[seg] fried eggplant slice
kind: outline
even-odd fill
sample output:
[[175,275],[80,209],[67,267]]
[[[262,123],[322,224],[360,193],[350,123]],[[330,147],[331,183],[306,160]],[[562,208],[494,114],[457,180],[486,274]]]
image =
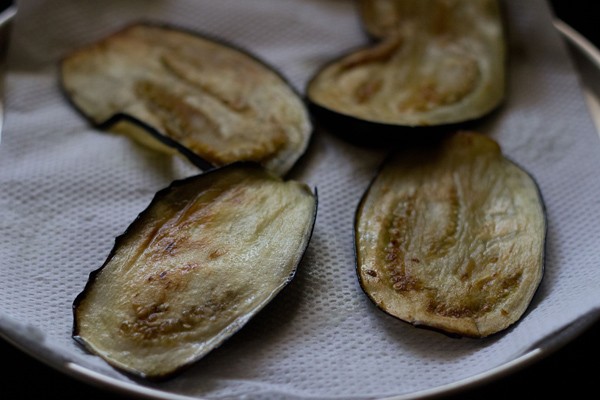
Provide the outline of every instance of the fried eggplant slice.
[[178,151],[202,170],[239,161],[251,161],[259,163],[281,176],[285,175],[306,150],[312,133],[312,123],[304,101],[280,74],[249,53],[222,42],[168,26],[138,22],[95,43],[75,51],[61,61],[61,84],[71,103],[99,128],[119,131],[153,148],[166,150],[174,153]]
[[400,319],[420,327],[426,327],[455,336],[480,338],[502,331],[520,319],[528,307],[542,279],[546,228],[545,210],[538,186],[530,175],[503,155],[497,142],[481,134],[470,132],[460,132],[444,140],[435,148],[424,146],[420,149],[397,153],[385,163],[363,198],[357,210],[355,225],[355,240],[358,277],[363,290],[380,309]]
[[87,285],[73,303],[74,320],[73,338],[91,352],[101,357],[115,367],[133,375],[153,380],[168,378],[203,357],[239,330],[292,280],[298,265],[308,245],[316,216],[316,195],[305,184],[295,181],[285,181],[257,164],[236,163],[176,182],[157,194],[151,203],[116,241],[111,253],[101,268],[91,273]]
[[505,95],[505,35],[501,10],[496,0],[465,1],[461,0],[372,0],[359,2],[360,15],[366,20],[367,30],[380,40],[333,61],[317,72],[307,86],[307,97],[319,119],[348,119],[367,122],[380,129],[388,127],[407,134],[407,129],[397,130],[398,127],[412,128],[441,127],[477,120],[499,107]]

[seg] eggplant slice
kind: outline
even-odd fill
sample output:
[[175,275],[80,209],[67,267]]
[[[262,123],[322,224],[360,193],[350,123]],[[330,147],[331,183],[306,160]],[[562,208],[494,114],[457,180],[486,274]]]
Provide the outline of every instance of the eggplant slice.
[[424,147],[397,153],[385,163],[361,201],[356,213],[355,238],[358,277],[363,290],[380,309],[411,324],[444,332],[452,336],[485,337],[503,330],[520,319],[530,303],[542,279],[546,228],[545,211],[542,198],[536,183],[528,173],[504,157],[498,144],[484,135],[471,132],[460,132],[447,138],[436,147]]
[[165,379],[203,357],[240,329],[291,281],[310,240],[316,216],[316,195],[303,183],[284,180],[257,164],[237,163],[176,182],[156,195],[152,202],[117,240],[107,260],[101,268],[91,273],[88,283],[73,303],[74,317],[73,338],[91,352],[103,358],[110,364],[135,376],[151,379]]
[[189,32],[158,24],[138,22],[97,42],[73,52],[61,61],[61,81],[66,97],[96,126],[124,133],[150,147],[175,153],[177,150],[202,170],[239,161],[251,161],[259,163],[281,176],[285,175],[306,150],[313,130],[309,114],[304,101],[280,75],[255,57],[230,45]]
[[499,106],[505,95],[505,35],[501,11],[497,0],[466,1],[462,0],[372,0],[359,2],[359,12],[369,33],[380,40],[335,60],[316,73],[307,86],[307,97],[316,114],[330,118],[348,118],[388,127],[436,127],[456,124],[479,119]]

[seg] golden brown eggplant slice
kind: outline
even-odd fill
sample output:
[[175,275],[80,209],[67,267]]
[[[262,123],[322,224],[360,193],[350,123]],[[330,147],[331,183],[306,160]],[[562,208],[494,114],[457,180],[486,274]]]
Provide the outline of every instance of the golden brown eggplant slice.
[[135,375],[151,379],[169,377],[207,354],[240,329],[284,287],[291,281],[310,239],[316,215],[316,195],[303,183],[284,180],[256,164],[237,163],[177,182],[158,193],[150,204],[118,239],[105,264],[91,275],[86,287],[74,302],[74,339],[115,367]]
[[501,10],[496,0],[380,0],[360,2],[360,9],[368,30],[382,40],[333,61],[316,73],[307,86],[307,97],[318,118],[351,118],[353,122],[364,121],[383,127],[431,127],[451,125],[479,119],[498,107],[505,95],[505,39]]
[[125,133],[147,145],[158,149],[177,150],[202,169],[223,165],[238,161],[255,161],[283,177],[306,150],[312,131],[312,123],[303,100],[284,79],[271,68],[255,57],[230,45],[171,27],[154,24],[140,23],[128,27],[98,42],[77,50],[63,59],[61,65],[61,82],[65,93],[74,105],[97,126]]
[[484,337],[503,330],[520,319],[530,303],[542,279],[546,228],[545,212],[541,195],[532,177],[522,169],[504,157],[498,144],[488,137],[476,133],[462,132],[451,136],[434,148],[424,146],[417,150],[407,150],[393,156],[377,175],[358,207],[355,224],[355,240],[359,281],[366,294],[379,308],[400,319],[421,327],[427,327],[454,335],[473,337]]

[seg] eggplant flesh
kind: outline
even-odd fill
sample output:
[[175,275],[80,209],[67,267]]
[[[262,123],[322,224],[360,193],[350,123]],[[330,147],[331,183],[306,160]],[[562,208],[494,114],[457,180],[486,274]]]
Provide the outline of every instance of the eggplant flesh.
[[501,10],[496,0],[465,1],[461,0],[371,0],[359,2],[359,11],[367,30],[377,41],[334,60],[316,73],[307,86],[307,98],[314,107],[330,111],[340,117],[350,117],[375,124],[410,127],[444,126],[479,119],[499,106],[505,95],[505,40]]
[[312,124],[304,101],[284,79],[269,66],[252,55],[223,42],[169,26],[147,23],[136,23],[67,55],[61,62],[61,83],[66,95],[74,106],[99,127],[124,133],[150,147],[172,153],[180,152],[194,164],[204,169],[240,161],[258,162],[283,177],[306,150],[312,131]]
[[115,242],[115,246],[101,268],[91,273],[86,287],[73,302],[74,317],[73,338],[89,350],[120,370],[148,379],[163,379],[171,376],[203,357],[240,329],[291,281],[308,245],[316,216],[316,195],[305,184],[295,181],[286,181],[256,164],[236,163],[176,182],[158,193],[150,204]]
[[378,307],[393,316],[420,327],[426,327],[455,336],[481,338],[502,331],[520,319],[529,305],[542,279],[543,273],[546,221],[542,197],[535,181],[527,172],[503,156],[499,145],[492,139],[474,132],[460,132],[442,141],[439,145],[396,153],[384,165],[363,197],[357,210],[355,224],[355,243],[358,276],[362,289]]

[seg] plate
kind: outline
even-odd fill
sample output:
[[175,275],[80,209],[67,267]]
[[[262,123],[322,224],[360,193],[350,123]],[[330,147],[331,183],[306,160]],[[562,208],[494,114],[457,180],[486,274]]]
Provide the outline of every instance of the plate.
[[555,27],[564,37],[567,41],[582,81],[584,93],[589,110],[595,125],[600,135],[600,80],[597,78],[600,70],[600,51],[597,47],[569,25],[558,18],[554,23]]
[[[546,121],[555,112],[577,125],[586,142],[594,126],[580,110],[585,100],[571,73],[566,48],[554,47],[560,40],[544,1],[507,1],[515,61],[511,66],[515,79],[507,108],[481,128],[498,138],[508,153],[534,172],[548,196],[551,228],[549,269],[542,288],[527,316],[508,333],[485,341],[458,341],[430,332],[418,332],[377,312],[359,290],[352,266],[352,213],[357,200],[383,155],[377,150],[358,148],[320,131],[299,175],[319,187],[322,198],[315,235],[305,263],[291,287],[236,337],[177,379],[162,385],[145,384],[120,375],[73,344],[70,338],[70,303],[87,278],[87,273],[101,264],[115,237],[143,207],[154,192],[175,176],[194,172],[186,165],[154,155],[118,137],[94,131],[58,100],[52,66],[64,49],[113,30],[124,20],[103,15],[103,24],[89,24],[80,38],[60,33],[59,24],[84,31],[79,15],[96,15],[98,11],[66,0],[57,0],[51,9],[33,1],[21,3],[29,24],[15,24],[18,44],[27,47],[12,64],[5,131],[0,151],[0,184],[24,186],[18,191],[11,186],[11,197],[0,193],[0,233],[11,240],[0,248],[0,270],[6,278],[0,285],[0,295],[6,302],[0,314],[0,335],[25,352],[69,376],[131,396],[159,399],[195,399],[227,393],[234,397],[260,393],[262,399],[290,394],[298,398],[347,395],[354,389],[357,398],[414,399],[459,392],[506,375],[535,362],[561,347],[598,319],[591,311],[600,301],[584,283],[596,281],[593,258],[566,260],[580,244],[561,240],[573,233],[563,201],[587,202],[592,194],[569,198],[568,175],[551,176],[567,152],[569,161],[588,151],[558,134],[536,142],[528,130],[552,128]],[[154,6],[142,13],[144,17],[161,17],[189,26],[202,26],[235,40],[271,62],[300,86],[307,75],[335,52],[341,52],[361,41],[361,32],[347,18],[352,15],[344,2],[309,1],[253,1],[243,2],[177,1],[175,6]],[[141,1],[115,4],[106,7],[128,17],[139,16]],[[389,389],[383,391],[363,378],[369,372],[387,377]],[[575,59],[590,60],[589,53],[568,35]],[[587,104],[593,110],[596,95],[581,72]],[[562,105],[543,95],[564,88]],[[571,265],[583,266],[589,276],[572,278]],[[53,34],[39,40],[34,27],[43,27]],[[29,58],[42,43],[48,51],[38,58]],[[44,142],[43,149],[23,135],[23,131]],[[243,18],[225,10],[236,4]],[[41,218],[37,226],[28,218],[33,213]],[[303,46],[288,46],[301,38],[308,43]],[[564,294],[578,292],[587,302]],[[560,71],[542,62],[555,60]],[[579,168],[588,171],[597,165],[592,162]],[[518,84],[530,76],[526,91]],[[22,300],[22,307],[10,302],[13,297]],[[264,16],[276,14],[283,16],[278,21]],[[532,46],[531,39],[551,46]],[[247,22],[262,22],[245,30]],[[7,152],[22,152],[18,159]],[[381,372],[378,365],[392,367]],[[14,166],[1,163],[14,159]],[[27,266],[16,272],[16,264]],[[75,174],[71,169],[84,165]]]

